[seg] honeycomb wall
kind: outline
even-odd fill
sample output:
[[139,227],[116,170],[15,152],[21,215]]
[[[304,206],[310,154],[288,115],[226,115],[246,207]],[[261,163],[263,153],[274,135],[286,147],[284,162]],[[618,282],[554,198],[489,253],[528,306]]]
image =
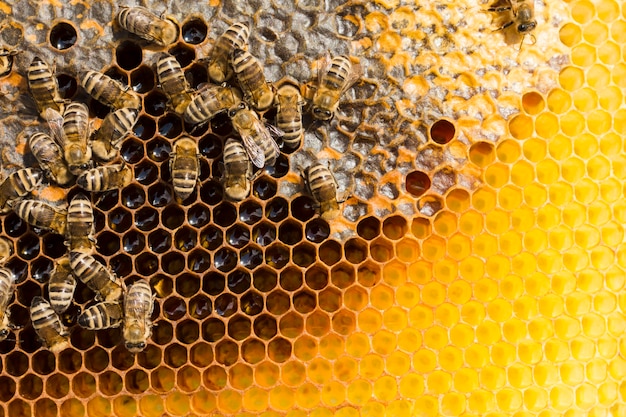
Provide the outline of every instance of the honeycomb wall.
[[[0,29],[2,43],[19,50],[12,73],[0,80],[2,174],[34,162],[25,147],[26,132],[45,128],[29,101],[24,72],[35,54],[55,63],[64,96],[88,103],[96,127],[107,110],[76,88],[76,73],[86,67],[103,71],[129,85],[141,95],[144,109],[132,135],[124,141],[120,157],[134,168],[135,181],[123,189],[93,195],[99,257],[128,284],[146,278],[157,295],[153,333],[146,350],[134,356],[124,349],[119,330],[89,332],[74,325],[79,311],[90,304],[93,294],[81,284],[63,322],[72,326],[71,347],[56,355],[42,348],[27,317],[31,298],[43,294],[54,260],[64,255],[62,236],[39,233],[11,213],[2,217],[1,233],[15,245],[7,265],[20,277],[10,317],[18,327],[0,346],[0,416],[160,416],[164,415],[387,416],[605,416],[626,414],[624,340],[624,167],[626,10],[618,1],[536,2],[537,30],[520,45],[508,31],[497,31],[486,2],[442,2],[404,5],[393,2],[208,2],[202,6],[173,1],[165,11],[182,27],[179,41],[167,49],[181,62],[194,88],[207,81],[198,59],[207,56],[216,37],[233,21],[251,21],[250,50],[265,64],[266,76],[275,82],[287,74],[304,83],[315,77],[316,60],[330,48],[333,54],[348,53],[359,60],[364,74],[347,94],[333,123],[308,129],[301,149],[282,153],[276,166],[255,179],[252,196],[239,203],[225,201],[220,183],[222,146],[232,127],[219,117],[203,129],[191,131],[167,109],[153,71],[157,49],[109,24],[117,6],[105,1],[72,4],[23,2],[0,7],[6,25]],[[328,162],[348,198],[339,219],[329,222],[319,218],[299,176],[314,156]],[[167,164],[173,141],[186,131],[199,141],[202,166],[197,191],[183,203],[175,202]],[[58,200],[77,192],[50,187],[39,192],[40,198]]]

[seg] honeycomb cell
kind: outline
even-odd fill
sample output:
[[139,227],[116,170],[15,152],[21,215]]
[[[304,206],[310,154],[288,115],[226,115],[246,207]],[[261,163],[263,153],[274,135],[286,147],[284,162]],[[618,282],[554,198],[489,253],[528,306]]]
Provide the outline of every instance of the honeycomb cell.
[[429,130],[430,137],[436,144],[444,145],[448,143],[454,139],[456,132],[456,128],[452,122],[448,120],[444,119],[440,119],[431,126]]
[[[252,188],[252,192],[254,196],[262,200],[268,200],[276,195],[277,189],[277,185],[275,181],[269,177],[264,175],[254,181]],[[281,198],[279,201],[283,202],[279,205],[287,204],[285,200]],[[287,207],[280,211],[288,211],[288,204]],[[268,216],[268,210],[266,206],[266,216]]]
[[289,261],[289,249],[288,247],[278,243],[269,245],[265,252],[265,260],[268,265],[276,269],[282,269]]
[[309,313],[315,309],[317,302],[315,294],[311,292],[307,291],[300,291],[293,295],[293,305],[295,310],[303,314]]
[[161,116],[166,112],[167,108],[167,96],[160,92],[156,91],[152,91],[145,96],[144,101],[144,108],[147,114],[154,116]]
[[77,33],[75,28],[69,23],[61,21],[57,23],[52,27],[50,32],[49,39],[51,45],[58,50],[65,50],[71,48],[77,41]]

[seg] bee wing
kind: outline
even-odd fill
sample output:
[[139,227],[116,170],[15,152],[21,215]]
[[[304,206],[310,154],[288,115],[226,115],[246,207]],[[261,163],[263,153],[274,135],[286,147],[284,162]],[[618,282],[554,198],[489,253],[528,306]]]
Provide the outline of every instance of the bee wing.
[[317,77],[317,86],[321,85],[322,80],[323,76],[327,73],[331,65],[332,60],[331,57],[330,53],[327,51],[324,55],[320,60],[318,64]]
[[52,133],[52,136],[59,145],[63,147],[66,141],[65,136],[63,130],[63,118],[62,114],[55,110],[51,108],[47,108],[44,112],[43,116],[47,122],[50,129]]
[[242,134],[242,141],[249,157],[255,166],[259,168],[263,168],[265,164],[265,157],[264,153],[262,149],[256,142],[253,137],[247,134]]
[[341,91],[341,95],[353,85],[362,75],[362,69],[360,65],[358,64],[352,64],[351,69],[346,78],[346,81]]

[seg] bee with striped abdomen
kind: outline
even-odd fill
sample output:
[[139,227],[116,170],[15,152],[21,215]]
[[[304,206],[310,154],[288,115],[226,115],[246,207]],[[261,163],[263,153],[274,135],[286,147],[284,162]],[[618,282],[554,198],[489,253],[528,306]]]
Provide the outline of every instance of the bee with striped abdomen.
[[335,179],[332,173],[327,167],[320,163],[316,162],[307,168],[304,173],[306,184],[310,193],[319,206],[320,212],[320,217],[326,220],[331,220],[337,217],[340,213],[338,198],[338,187]]
[[214,45],[209,57],[208,73],[211,80],[217,83],[221,83],[226,81],[232,77],[233,71],[230,65],[229,57],[233,50],[237,48],[242,49],[246,47],[249,35],[249,29],[247,25],[243,23],[235,23],[226,30],[217,40]]
[[499,0],[486,10],[493,12],[501,13],[499,20],[501,25],[498,30],[504,30],[512,26],[517,39],[521,38],[521,43],[523,43],[524,37],[529,34],[533,37],[531,33],[537,26],[537,22],[534,16],[534,0]]
[[89,111],[87,106],[82,103],[70,103],[66,108],[63,114],[63,142],[61,143],[65,160],[71,173],[76,175],[89,168],[92,164],[91,160],[92,154],[91,148],[88,142],[89,134]]
[[187,107],[184,113],[184,118],[186,122],[194,125],[206,122],[222,112],[226,111],[241,102],[242,98],[241,93],[238,89],[231,87],[225,86],[214,86],[205,88],[197,93]]
[[92,306],[83,311],[79,316],[77,320],[78,324],[82,327],[91,330],[98,330],[119,327],[123,321],[123,312],[122,307],[118,301],[109,302],[105,301]]
[[152,290],[146,281],[137,281],[129,287],[124,298],[124,314],[123,335],[126,347],[129,351],[134,353],[142,351],[145,348],[147,340],[150,337],[152,324],[151,319],[151,315],[154,307]]
[[178,38],[178,29],[176,24],[170,19],[163,19],[149,11],[146,7],[135,6],[133,7],[121,7],[116,17],[117,21],[122,28],[144,39],[162,46],[167,46],[175,42]]
[[79,193],[73,197],[68,207],[67,216],[66,239],[66,243],[71,251],[79,251],[92,254],[95,248],[94,227],[94,217],[93,208],[90,199],[83,194]]
[[274,100],[274,87],[266,81],[262,66],[256,58],[247,51],[239,48],[235,48],[231,56],[231,63],[238,82],[244,94],[244,100],[254,108],[259,111],[263,111],[269,108],[272,104]]
[[0,265],[3,265],[13,253],[13,244],[11,240],[6,237],[0,237]]
[[43,178],[43,173],[41,170],[34,168],[23,168],[9,175],[0,185],[0,212],[5,213],[9,211],[7,204],[12,202],[17,199],[26,195],[38,187],[41,186]]
[[59,145],[48,135],[44,133],[38,132],[31,135],[28,140],[29,146],[33,155],[38,161],[40,166],[49,177],[59,185],[67,185],[74,179],[74,175],[70,172],[63,156],[63,152]]
[[224,168],[223,181],[224,191],[227,196],[233,200],[240,201],[244,199],[250,194],[251,188],[252,164],[243,145],[238,141],[232,138],[228,138],[225,143],[223,151],[223,158]]
[[35,296],[32,300],[30,308],[30,315],[33,326],[37,334],[47,349],[55,353],[57,353],[69,346],[68,336],[69,332],[63,324],[58,316],[46,300],[39,296]]
[[127,86],[102,73],[94,71],[85,71],[80,78],[81,84],[87,93],[95,99],[108,106],[117,109],[128,108],[137,109],[141,109],[141,99],[139,95]]
[[161,88],[168,97],[170,102],[171,108],[178,114],[183,114],[185,110],[193,98],[193,92],[186,79],[183,71],[178,61],[171,55],[163,53],[157,62],[157,74]]
[[132,129],[138,119],[139,111],[133,108],[122,108],[108,114],[104,119],[99,129],[93,135],[91,145],[93,154],[100,159],[105,161],[109,161],[115,158],[118,154],[121,143],[124,138]]
[[302,107],[305,103],[302,97],[297,81],[288,78],[282,80],[278,86],[276,94],[277,113],[276,116],[276,125],[283,133],[282,137],[284,145],[291,149],[295,149],[299,147],[302,142],[303,137],[302,114]]
[[199,154],[197,142],[190,137],[184,136],[174,142],[169,165],[174,191],[177,197],[182,201],[189,197],[193,191],[198,180],[199,172]]
[[[256,113],[245,106],[229,110],[229,114],[233,127],[241,137],[244,146],[252,163],[259,168],[266,166],[273,166],[280,152],[279,148],[268,128],[260,120]],[[278,134],[278,129],[272,128]]]
[[11,72],[13,64],[13,57],[19,52],[14,50],[10,50],[4,47],[0,47],[0,77],[3,77],[7,75]]
[[48,284],[48,290],[51,308],[58,314],[61,314],[67,310],[71,304],[77,283],[72,273],[68,257],[64,256],[55,262],[54,270],[51,274]]
[[85,171],[77,178],[76,183],[82,188],[88,191],[97,192],[101,192],[118,188],[122,188],[130,184],[133,178],[132,168],[124,163],[118,164],[101,166]]
[[90,289],[96,293],[96,300],[114,301],[119,299],[122,295],[123,289],[119,279],[108,269],[100,263],[91,255],[78,251],[70,251],[69,257],[70,261],[70,266],[75,275]]
[[29,199],[25,199],[9,204],[17,215],[31,225],[38,228],[55,232],[61,235],[65,235],[67,222],[67,210],[55,207],[42,201]]
[[30,91],[34,99],[41,116],[48,121],[49,117],[46,112],[49,108],[59,114],[63,114],[65,101],[61,97],[59,93],[57,80],[48,64],[38,57],[34,57],[27,71],[27,78]]
[[312,104],[312,114],[315,119],[322,121],[328,121],[332,119],[338,107],[340,98],[344,92],[354,84],[360,75],[360,70],[358,66],[352,64],[350,60],[347,56],[337,56],[331,59],[327,54],[323,59],[320,67],[318,70],[318,81]]
[[5,267],[0,267],[0,341],[5,340],[8,336],[11,325],[9,319],[10,314],[9,313],[8,306],[14,291],[17,278],[11,270]]

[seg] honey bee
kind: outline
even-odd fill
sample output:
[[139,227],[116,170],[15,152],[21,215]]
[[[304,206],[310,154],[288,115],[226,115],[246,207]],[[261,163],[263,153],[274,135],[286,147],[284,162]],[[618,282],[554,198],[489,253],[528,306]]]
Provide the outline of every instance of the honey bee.
[[126,108],[141,109],[141,99],[139,95],[127,86],[102,73],[94,71],[86,71],[80,76],[81,84],[86,92],[95,99],[108,106],[118,109]]
[[92,153],[91,148],[88,143],[89,131],[89,111],[86,105],[82,103],[72,103],[67,106],[63,115],[63,139],[62,146],[65,160],[71,173],[76,175],[88,168],[92,165],[91,161]]
[[9,319],[10,313],[8,309],[8,305],[13,294],[17,278],[11,270],[5,267],[0,267],[0,341],[5,340],[8,336],[11,325]]
[[131,168],[124,163],[118,164],[101,166],[85,171],[77,178],[76,183],[82,188],[88,191],[97,192],[101,192],[118,188],[122,188],[130,184],[133,178],[133,173]]
[[249,35],[249,29],[247,25],[243,23],[235,23],[226,30],[217,40],[214,45],[209,58],[208,73],[211,80],[217,83],[221,83],[226,81],[232,77],[233,71],[230,65],[229,58],[232,51],[237,48],[244,49],[247,43]]
[[28,223],[38,228],[53,231],[61,235],[65,235],[67,223],[67,210],[58,208],[39,200],[33,200],[25,199],[10,204],[12,208],[17,215]]
[[514,25],[514,30],[517,35],[521,37],[521,42],[523,42],[524,37],[532,32],[536,27],[537,23],[534,17],[534,0],[499,0],[487,11],[502,13],[507,12],[500,20],[504,24],[497,30],[504,30]]
[[69,257],[70,261],[70,266],[75,275],[90,289],[96,293],[96,300],[114,301],[119,299],[122,295],[123,289],[122,285],[117,277],[110,271],[100,263],[91,255],[78,251],[70,251]]
[[[279,148],[268,129],[260,120],[256,112],[250,110],[245,106],[229,110],[229,114],[233,126],[240,136],[250,159],[255,166],[262,168],[267,165],[273,165],[280,152]],[[277,132],[277,129],[271,128]]]
[[319,204],[320,214],[321,218],[325,220],[331,220],[337,217],[340,212],[337,194],[338,187],[335,179],[331,171],[325,166],[318,162],[309,166],[305,171],[305,180],[309,191],[313,198]]
[[94,215],[91,201],[85,195],[78,193],[71,201],[68,207],[66,233],[67,243],[71,251],[78,251],[90,253],[95,249],[94,226]]
[[233,200],[240,201],[244,199],[250,194],[251,188],[252,164],[243,145],[235,139],[230,138],[226,140],[223,151],[224,174],[223,178],[224,190],[227,196]]
[[235,48],[231,56],[231,63],[237,79],[244,94],[244,99],[254,108],[259,111],[267,110],[272,104],[274,100],[274,89],[272,85],[266,81],[262,66],[256,58],[247,51],[239,48]]
[[27,78],[30,91],[34,99],[41,116],[47,119],[46,110],[51,109],[59,113],[63,113],[65,100],[62,99],[58,90],[58,83],[53,73],[48,64],[38,57],[34,57],[27,71]]
[[33,326],[37,334],[45,346],[52,352],[57,353],[63,350],[69,346],[68,337],[69,333],[65,326],[63,326],[59,317],[46,300],[39,296],[35,296],[32,300],[30,308],[30,315]]
[[330,121],[333,117],[338,107],[341,96],[344,92],[356,82],[360,75],[360,70],[358,66],[353,66],[350,60],[347,56],[337,56],[331,59],[327,54],[323,59],[318,74],[318,78],[317,89],[313,97],[312,108],[312,114],[315,119],[322,121]]
[[19,52],[0,47],[0,77],[3,77],[7,75],[11,72],[13,63],[13,57]]
[[154,307],[152,290],[146,281],[137,281],[129,287],[124,298],[124,316],[123,335],[126,347],[129,351],[134,353],[142,351],[145,348],[147,340],[151,334],[151,315]]
[[131,130],[135,124],[138,118],[139,110],[132,108],[123,108],[108,114],[104,119],[99,129],[94,133],[91,145],[93,154],[102,160],[109,161],[117,156],[122,140]]
[[171,55],[164,53],[157,62],[157,73],[160,85],[163,91],[169,98],[171,106],[176,113],[183,114],[185,110],[193,98],[192,90],[186,79],[183,71],[178,61]]
[[198,180],[199,172],[199,155],[197,143],[189,137],[184,136],[174,142],[169,165],[174,191],[177,197],[182,201],[189,197],[193,191]]
[[242,97],[239,89],[224,86],[215,86],[206,88],[197,93],[187,107],[184,113],[184,117],[185,121],[191,124],[198,124],[206,122],[218,114],[235,106],[242,101]]
[[59,185],[67,185],[74,179],[74,175],[70,172],[63,156],[63,152],[57,143],[50,136],[44,133],[38,132],[29,137],[28,142],[30,149],[40,166],[49,177]]
[[123,312],[122,307],[119,302],[109,302],[105,301],[92,306],[83,311],[79,316],[77,320],[78,324],[82,327],[91,330],[98,330],[118,327],[122,324],[123,318]]
[[117,21],[122,28],[144,39],[162,46],[167,46],[175,42],[178,38],[178,29],[176,24],[170,19],[163,19],[149,11],[149,9],[139,6],[133,7],[121,7],[116,17]]
[[69,260],[66,255],[58,260],[55,264],[54,270],[51,275],[48,284],[48,291],[50,300],[50,304],[53,310],[58,314],[65,312],[69,307],[72,301],[74,292],[76,287],[76,280],[72,273]]
[[13,243],[8,238],[4,237],[0,237],[0,265],[4,264],[13,253]]
[[6,204],[24,196],[38,187],[41,186],[43,178],[43,173],[41,170],[34,168],[25,168],[17,171],[8,176],[0,185],[0,212],[5,213],[9,211]]
[[277,108],[276,125],[283,133],[283,142],[289,149],[294,149],[299,147],[303,138],[302,115],[302,107],[305,103],[300,93],[297,81],[291,79],[287,79],[281,83],[277,90],[276,95]]

